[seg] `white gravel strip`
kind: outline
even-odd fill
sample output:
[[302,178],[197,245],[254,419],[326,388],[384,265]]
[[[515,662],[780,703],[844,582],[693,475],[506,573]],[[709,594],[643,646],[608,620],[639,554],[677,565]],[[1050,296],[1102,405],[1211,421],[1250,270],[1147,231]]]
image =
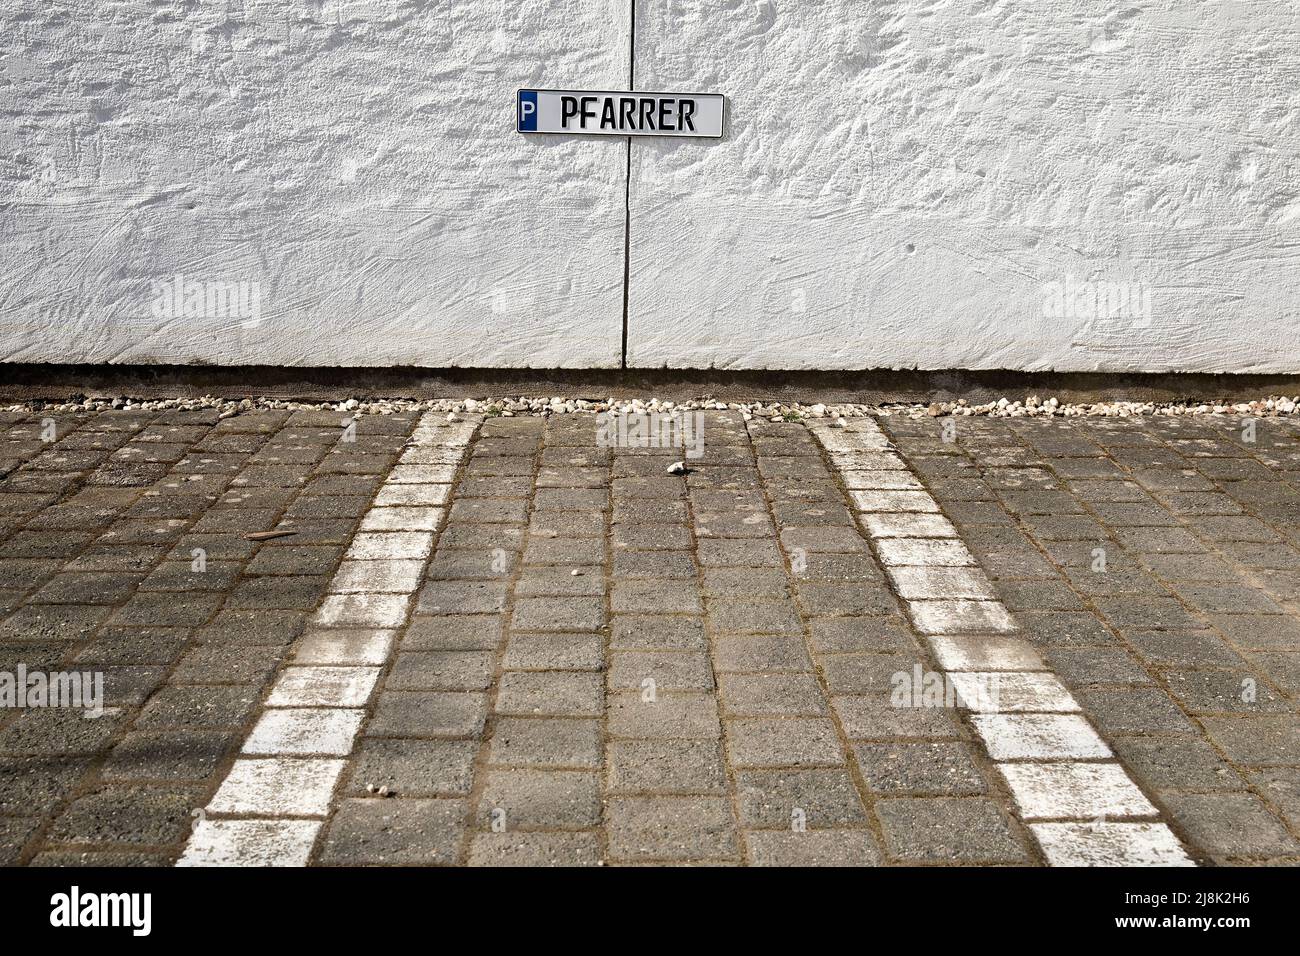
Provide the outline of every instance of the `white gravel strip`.
[[[393,634],[406,620],[445,508],[450,483],[475,430],[476,422],[442,423],[430,412],[416,428],[403,460],[436,461],[437,465],[419,464],[396,466],[401,475],[387,477],[331,582],[330,591],[312,621],[313,628],[295,643],[293,659],[281,672],[236,762],[201,815],[177,866],[305,866],[329,809],[331,798],[363,722],[367,705],[392,645]],[[409,469],[420,469],[420,481],[413,480]]]
[[[1008,785],[1018,808],[1051,865],[1194,865],[1169,827],[1158,821],[1159,811],[1140,791],[1086,718],[1070,692],[1046,666],[1032,645],[1015,635],[1015,621],[932,496],[922,489],[851,492],[854,510],[920,634],[925,636],[961,706],[972,712],[971,722]],[[864,418],[837,429],[824,422],[810,426],[850,488],[849,476],[905,464],[874,420]]]
[[1300,396],[1270,396],[1239,402],[1149,402],[1120,400],[1074,403],[1033,395],[1021,398],[1004,397],[981,404],[962,399],[924,403],[727,402],[706,396],[689,400],[632,399],[522,396],[498,398],[447,398],[424,400],[377,397],[318,402],[249,397],[237,400],[214,397],[155,399],[132,397],[71,399],[67,401],[34,401],[0,406],[1,411],[32,413],[85,413],[112,409],[146,411],[218,409],[222,419],[257,410],[326,410],[360,415],[423,412],[445,415],[453,422],[465,414],[512,417],[578,413],[717,410],[738,410],[746,420],[847,420],[872,416],[979,416],[1003,418],[1201,416],[1289,417],[1300,411]]

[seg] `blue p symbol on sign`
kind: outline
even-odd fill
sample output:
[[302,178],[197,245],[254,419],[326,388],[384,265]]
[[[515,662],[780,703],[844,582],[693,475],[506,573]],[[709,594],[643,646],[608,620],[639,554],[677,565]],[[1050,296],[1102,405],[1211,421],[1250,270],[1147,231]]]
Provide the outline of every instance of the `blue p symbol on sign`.
[[537,91],[525,90],[518,90],[518,132],[535,132],[537,128]]

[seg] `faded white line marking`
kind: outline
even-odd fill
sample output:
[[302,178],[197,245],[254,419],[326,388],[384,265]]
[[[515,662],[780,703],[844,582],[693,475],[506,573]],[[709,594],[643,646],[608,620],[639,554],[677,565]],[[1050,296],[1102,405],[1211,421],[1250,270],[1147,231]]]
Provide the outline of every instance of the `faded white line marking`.
[[470,422],[446,427],[427,414],[417,426],[400,463],[391,470],[353,539],[309,630],[293,649],[292,663],[281,671],[238,758],[201,818],[177,865],[300,866],[308,863],[322,821],[294,818],[327,816],[335,787],[366,715],[364,710],[392,648],[395,631],[405,623],[449,495],[450,486],[477,424]]
[[1157,823],[1096,822],[1092,823],[1032,823],[1029,828],[1039,842],[1050,864],[1054,866],[1194,866],[1193,861],[1187,856],[1178,840],[1166,825]]
[[1158,812],[1117,763],[1002,763],[998,767],[1006,780],[1026,820],[1133,817],[1157,817]]
[[[974,727],[1006,778],[1025,819],[1115,816],[1158,816],[1158,812],[1132,781],[1089,722],[1077,713],[1079,705],[1027,642],[1005,635],[1016,630],[1016,623],[938,505],[902,461],[874,420],[862,419],[839,431],[818,423],[810,427],[838,469],[862,525],[919,632],[924,634],[971,716]],[[1049,863],[1154,865],[1191,862],[1168,827],[1161,824],[1070,824],[1031,824]],[[1021,764],[1007,761],[1046,760],[1104,760],[1109,763]]]
[[206,819],[197,825],[177,866],[301,867],[307,864],[321,822],[313,820],[218,820]]
[[330,799],[337,780],[346,764],[346,760],[334,758],[242,758],[237,760],[208,807],[208,813],[218,814],[278,817],[324,817],[328,812]]
[[[1035,672],[951,672],[948,677],[972,710],[983,712],[1053,712],[1062,713],[1079,711],[1080,707],[1065,687],[1051,673]],[[980,690],[990,686],[996,690],[992,698]]]

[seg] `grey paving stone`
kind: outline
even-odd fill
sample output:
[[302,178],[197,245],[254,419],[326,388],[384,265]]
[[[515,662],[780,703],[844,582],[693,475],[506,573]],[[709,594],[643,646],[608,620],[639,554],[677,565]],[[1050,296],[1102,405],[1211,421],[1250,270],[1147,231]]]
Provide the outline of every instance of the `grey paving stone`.
[[380,737],[473,737],[482,733],[486,721],[487,702],[486,695],[475,693],[420,691],[385,691],[380,694],[373,714],[363,730],[366,735]]
[[615,614],[611,619],[611,648],[619,650],[644,650],[657,649],[702,650],[707,646],[704,631],[703,619],[699,617]]
[[17,815],[48,813],[69,794],[89,765],[89,758],[75,757],[65,753],[46,755],[11,757],[0,757],[0,814]]
[[1249,773],[1248,777],[1250,781],[1277,810],[1285,821],[1294,829],[1300,821],[1300,768],[1273,768]]
[[183,628],[131,628],[127,629],[105,628],[96,633],[75,655],[73,662],[77,665],[169,665],[178,660],[189,645],[191,630]]
[[1001,812],[993,801],[981,798],[907,798],[882,800],[875,804],[875,810],[881,824],[886,850],[891,857],[906,863],[1025,863],[1028,859],[1026,852],[1013,835]]
[[565,538],[529,538],[523,557],[525,564],[583,566],[600,565],[605,559],[606,542],[602,536],[581,536]]
[[282,646],[224,646],[213,644],[192,649],[179,662],[169,678],[172,684],[208,684],[223,683],[260,685],[270,678],[286,653]]
[[1244,766],[1258,766],[1294,764],[1300,749],[1300,725],[1293,716],[1202,717],[1201,722],[1213,743],[1223,751],[1229,760]]
[[869,819],[849,772],[839,769],[805,770],[743,771],[736,774],[736,802],[739,821],[745,827],[789,829],[805,825],[808,829],[865,825]]
[[613,797],[608,802],[607,826],[610,858],[617,861],[739,860],[740,849],[734,820],[728,801],[721,797],[701,796],[657,796],[653,797]]
[[207,624],[196,630],[194,636],[196,641],[222,646],[237,645],[251,647],[284,647],[291,643],[301,631],[308,615],[304,610],[239,609],[235,610],[222,610],[216,613]]
[[685,614],[700,613],[703,609],[698,587],[693,581],[688,583],[680,580],[650,580],[622,580],[614,582],[611,590],[610,605],[612,612],[630,614]]
[[701,651],[623,651],[612,652],[607,678],[609,687],[616,690],[630,690],[642,688],[650,680],[662,691],[686,690],[713,690],[714,676],[709,658]]
[[146,780],[197,781],[209,778],[216,772],[225,757],[236,749],[238,735],[226,731],[186,730],[133,731],[117,743],[101,770],[103,778],[109,781],[126,782]]
[[320,853],[321,862],[327,865],[416,864],[427,865],[445,865],[456,861],[465,827],[466,802],[458,799],[344,799],[324,838]]
[[607,746],[608,789],[610,793],[695,793],[724,793],[726,789],[726,773],[720,746],[716,740],[613,740]]
[[603,599],[584,597],[580,598],[520,598],[515,601],[511,622],[512,628],[518,630],[572,632],[597,630],[605,624],[606,616]]
[[829,713],[827,701],[814,674],[721,674],[718,681],[720,700],[727,716],[825,716]]
[[1180,734],[1196,733],[1196,728],[1163,690],[1156,688],[1085,688],[1077,691],[1075,695],[1089,716],[1094,718],[1103,734],[1128,733]]
[[540,718],[501,717],[496,722],[489,749],[489,763],[496,765],[544,768],[599,768],[603,749],[599,722],[594,719],[544,717]]
[[1211,794],[1169,793],[1162,797],[1173,819],[1185,830],[1192,842],[1214,855],[1228,858],[1284,856],[1300,852],[1300,844],[1255,795],[1246,793],[1219,793]]
[[511,634],[501,666],[509,670],[557,670],[598,671],[604,668],[604,638],[598,634],[530,633]]
[[191,810],[205,805],[204,791],[191,787],[149,787],[115,785],[99,787],[75,800],[54,822],[47,838],[49,843],[166,845],[179,843],[189,835],[192,824]]
[[370,793],[367,788],[387,787],[399,796],[467,796],[471,789],[474,761],[479,749],[478,742],[470,740],[423,740],[399,738],[393,739],[362,739],[350,768],[350,783],[346,791],[351,795],[363,797]]
[[698,542],[697,553],[700,564],[706,567],[762,567],[779,568],[785,564],[780,550],[774,542],[761,539],[709,539]]
[[723,635],[715,639],[714,652],[714,662],[718,673],[756,673],[805,672],[812,671],[812,665],[802,637],[794,634],[781,635]]
[[1254,714],[1291,712],[1293,706],[1287,702],[1272,688],[1252,671],[1235,669],[1187,670],[1181,668],[1163,671],[1164,680],[1174,696],[1190,714],[1229,713]]
[[517,716],[549,716],[592,717],[601,716],[604,711],[604,682],[600,674],[571,671],[535,672],[510,671],[501,675],[495,706],[496,713]]
[[476,615],[439,615],[433,616],[416,614],[411,620],[402,640],[402,650],[486,651],[495,650],[503,640],[502,622],[500,616],[492,614]]
[[469,866],[543,867],[597,866],[601,861],[601,841],[598,833],[568,832],[508,832],[480,833],[473,836],[468,862]]
[[1290,651],[1300,650],[1300,623],[1288,616],[1272,615],[1215,615],[1207,615],[1209,623],[1226,637],[1229,642],[1239,650]]
[[666,739],[719,739],[721,732],[716,700],[712,694],[684,692],[658,694],[649,699],[642,693],[626,693],[612,693],[607,697],[606,732],[612,738],[665,740]]
[[1203,666],[1208,667],[1223,666],[1228,667],[1245,665],[1243,659],[1223,641],[1213,630],[1199,631],[1130,631],[1125,633],[1125,637],[1135,648],[1140,656],[1158,666]]
[[75,641],[84,640],[91,632],[108,618],[111,609],[100,606],[43,605],[20,607],[0,625],[0,641],[29,641],[52,640]]
[[847,737],[853,740],[924,739],[954,739],[962,736],[954,709],[947,708],[894,707],[888,694],[866,696],[834,696],[831,700],[832,708]]
[[538,828],[580,829],[598,826],[603,818],[600,780],[597,774],[577,771],[527,770],[492,768],[487,772],[485,785],[478,806],[476,823],[481,829],[504,825],[507,830]]
[[16,864],[26,843],[39,827],[41,822],[40,818],[0,817],[0,865],[11,866]]
[[123,715],[107,713],[96,719],[86,719],[80,709],[26,709],[0,731],[0,754],[13,755],[91,755],[99,753],[123,725]]
[[880,854],[869,831],[863,829],[841,830],[811,830],[796,832],[776,830],[745,830],[744,837],[751,864],[756,866],[799,867],[816,866],[843,867],[880,866]]
[[871,617],[825,618],[808,621],[814,653],[827,654],[852,653],[896,653],[915,650],[913,640],[901,618],[893,616],[875,616]]
[[604,594],[605,588],[604,572],[600,566],[563,567],[555,568],[530,566],[526,568],[515,583],[514,592],[518,596],[599,596]]
[[1152,683],[1152,679],[1143,668],[1140,662],[1124,649],[1111,647],[1081,648],[1058,647],[1044,649],[1043,658],[1052,671],[1069,687],[1078,687],[1098,685],[1147,685]]
[[137,719],[136,727],[151,729],[195,729],[245,726],[251,719],[260,696],[254,685],[188,685],[164,687],[152,697]]
[[788,599],[771,600],[762,602],[751,600],[719,599],[709,601],[708,616],[710,625],[715,631],[760,634],[801,634],[802,627],[795,605]]
[[899,743],[859,744],[853,748],[854,757],[865,782],[873,792],[886,796],[921,795],[965,796],[984,794],[987,789],[984,777],[976,766],[969,745],[957,743],[905,742]]
[[729,763],[734,768],[836,766],[843,765],[846,759],[833,724],[828,718],[737,718],[726,721],[725,745]]
[[1121,737],[1112,741],[1117,754],[1133,775],[1153,790],[1242,790],[1245,786],[1239,773],[1219,757],[1211,745],[1201,738]]
[[485,581],[430,581],[421,589],[415,613],[428,615],[487,614],[503,611],[506,605],[507,582],[486,579]]
[[403,651],[396,656],[388,675],[385,687],[390,690],[410,691],[425,690],[482,691],[491,686],[494,666],[492,653],[483,651]]

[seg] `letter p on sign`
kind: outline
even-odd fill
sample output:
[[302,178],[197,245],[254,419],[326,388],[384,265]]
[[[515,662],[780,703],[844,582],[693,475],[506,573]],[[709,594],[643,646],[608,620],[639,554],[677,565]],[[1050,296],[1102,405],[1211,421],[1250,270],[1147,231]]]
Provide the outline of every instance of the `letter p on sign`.
[[536,91],[526,90],[518,90],[518,132],[535,132],[537,128],[537,112],[538,104]]

